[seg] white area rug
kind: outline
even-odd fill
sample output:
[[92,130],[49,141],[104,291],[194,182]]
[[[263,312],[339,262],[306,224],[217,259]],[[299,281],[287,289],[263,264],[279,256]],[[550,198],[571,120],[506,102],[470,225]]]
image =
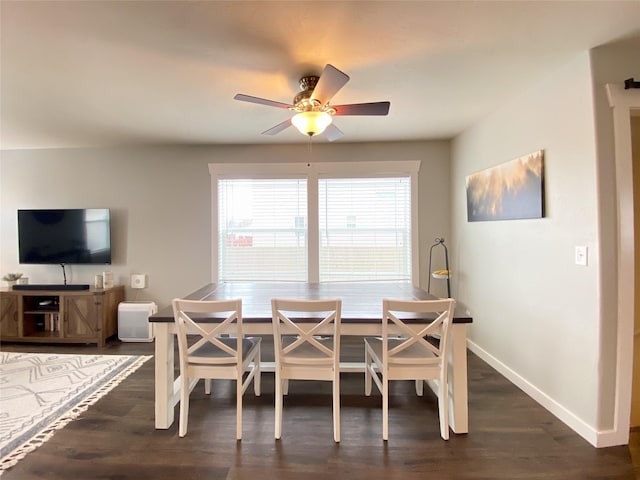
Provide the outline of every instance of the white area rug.
[[48,440],[55,432],[77,417],[152,356],[97,355],[41,354],[0,352],[0,475],[26,455]]

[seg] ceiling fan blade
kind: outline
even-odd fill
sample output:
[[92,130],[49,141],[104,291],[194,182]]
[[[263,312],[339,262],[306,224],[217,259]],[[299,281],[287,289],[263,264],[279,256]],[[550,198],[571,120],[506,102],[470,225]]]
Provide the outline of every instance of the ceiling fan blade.
[[288,119],[267,130],[261,133],[264,135],[275,135],[279,133],[287,128],[292,125],[291,123],[291,119]]
[[329,64],[327,64],[318,80],[310,99],[319,101],[323,106],[330,101],[333,96],[349,81],[350,77],[336,68]]
[[270,106],[281,108],[289,108],[293,106],[291,105],[280,102],[242,94],[236,94],[234,97],[235,100],[245,101],[246,102]]
[[338,116],[355,115],[381,115],[383,116],[388,114],[390,106],[390,102],[386,101],[387,102],[377,102],[343,105],[331,106],[336,111],[334,115]]
[[324,130],[323,134],[328,141],[332,142],[344,136],[344,133],[333,123],[332,123]]

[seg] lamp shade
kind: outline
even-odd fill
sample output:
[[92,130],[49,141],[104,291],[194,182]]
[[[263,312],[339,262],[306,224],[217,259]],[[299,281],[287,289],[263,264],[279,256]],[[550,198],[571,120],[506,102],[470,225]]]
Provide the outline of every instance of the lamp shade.
[[310,136],[320,134],[331,124],[332,120],[331,115],[325,112],[315,111],[308,111],[296,114],[291,120],[293,124],[302,134]]

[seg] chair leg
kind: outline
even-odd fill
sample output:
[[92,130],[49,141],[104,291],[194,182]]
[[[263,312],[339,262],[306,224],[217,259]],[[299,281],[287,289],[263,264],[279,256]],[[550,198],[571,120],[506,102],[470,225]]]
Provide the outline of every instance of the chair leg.
[[242,404],[243,392],[242,371],[239,378],[236,381],[237,390],[236,394],[237,398],[236,413],[236,436],[237,440],[242,440]]
[[383,402],[383,440],[386,441],[388,440],[388,414],[389,392],[389,384],[388,379],[386,374],[383,374],[382,384],[383,384],[382,400]]
[[210,395],[211,393],[212,383],[212,379],[206,378],[208,379],[204,379],[205,389],[205,393],[206,395]]
[[369,353],[368,346],[365,341],[365,396],[371,396],[372,385],[371,370],[372,366],[371,361],[371,357]]
[[441,379],[439,380],[438,393],[439,415],[440,424],[441,436],[444,440],[449,440],[449,412],[448,389],[448,384]]
[[334,433],[334,441],[338,443],[340,442],[340,385],[339,368],[336,368],[337,371],[334,373],[333,388],[333,411]]
[[182,374],[180,400],[180,407],[179,430],[179,436],[184,437],[187,432],[188,417],[189,407],[189,398],[190,394],[189,387],[189,378]]
[[278,370],[276,370],[275,381],[275,439],[281,439],[282,419],[283,397],[283,381]]
[[415,381],[415,385],[416,391],[417,396],[423,396],[424,386],[424,380],[419,379]]
[[254,392],[255,396],[261,396],[261,360],[260,345],[257,346],[258,350],[257,355],[254,361],[255,372],[253,382],[254,380]]
[[289,385],[289,379],[285,379],[284,381],[283,379],[283,390],[282,388],[283,395],[288,395]]

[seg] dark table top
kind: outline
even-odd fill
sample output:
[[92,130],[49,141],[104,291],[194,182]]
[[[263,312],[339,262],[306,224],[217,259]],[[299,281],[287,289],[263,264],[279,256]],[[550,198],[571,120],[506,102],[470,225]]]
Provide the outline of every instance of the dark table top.
[[[317,283],[295,282],[223,282],[216,284],[210,283],[184,298],[196,300],[214,300],[242,298],[243,322],[271,322],[271,298],[307,299],[338,298],[342,299],[342,323],[350,323],[380,321],[382,314],[382,302],[383,298],[411,300],[430,300],[438,298],[421,289],[414,287],[409,282],[335,282]],[[172,307],[168,306],[149,318],[151,322],[174,322]],[[455,308],[453,323],[472,323],[472,317]]]

